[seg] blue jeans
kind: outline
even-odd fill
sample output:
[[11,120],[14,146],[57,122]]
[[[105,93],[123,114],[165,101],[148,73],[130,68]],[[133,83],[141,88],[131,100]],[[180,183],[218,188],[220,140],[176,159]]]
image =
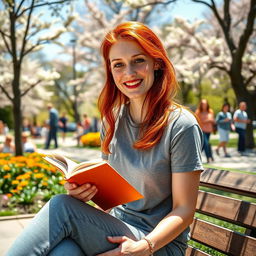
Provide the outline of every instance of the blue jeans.
[[212,153],[211,146],[209,142],[210,137],[210,133],[203,132],[204,138],[203,149],[206,155],[207,159],[210,158],[212,158]]
[[47,137],[46,146],[45,144],[45,149],[48,149],[50,145],[52,139],[54,140],[55,144],[55,148],[58,148],[57,135],[57,129],[59,128],[55,127],[51,127],[49,130],[49,132]]
[[246,130],[244,130],[246,129],[236,128],[236,132],[237,132],[239,136],[238,139],[238,151],[241,152],[245,152],[246,147],[245,146]]
[[[84,255],[91,256],[116,248],[119,245],[108,242],[107,236],[126,236],[137,241],[147,235],[140,230],[110,215],[76,199],[68,195],[57,195],[50,200],[40,211],[19,236],[5,256],[33,256],[37,255],[64,256],[80,256]],[[174,244],[172,249],[164,247],[154,254],[160,256],[181,256],[185,255],[185,250]]]

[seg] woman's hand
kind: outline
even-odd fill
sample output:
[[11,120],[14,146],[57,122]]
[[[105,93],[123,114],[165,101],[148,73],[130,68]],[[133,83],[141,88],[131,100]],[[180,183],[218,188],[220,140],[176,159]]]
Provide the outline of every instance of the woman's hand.
[[141,256],[146,256],[150,255],[149,250],[148,243],[144,240],[135,241],[125,236],[118,236],[116,237],[108,237],[108,241],[112,243],[116,243],[120,244],[116,249],[108,251],[104,253],[99,254],[96,256],[114,256],[118,255]]
[[80,186],[74,183],[65,182],[64,187],[67,191],[69,195],[84,202],[86,202],[92,199],[93,197],[97,192],[98,191],[96,187],[95,186],[88,183],[86,183]]

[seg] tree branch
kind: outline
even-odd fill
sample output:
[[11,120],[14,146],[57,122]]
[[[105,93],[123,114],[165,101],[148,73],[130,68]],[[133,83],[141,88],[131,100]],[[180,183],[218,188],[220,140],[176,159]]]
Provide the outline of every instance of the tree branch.
[[25,96],[28,92],[41,82],[42,82],[42,80],[38,80],[37,82],[32,85],[23,92],[21,93],[21,97]]
[[254,71],[250,77],[245,81],[245,86],[249,85],[249,84],[253,79],[256,75],[256,71]]
[[9,45],[8,44],[7,39],[6,41],[6,37],[11,37],[7,35],[0,29],[0,33],[3,39],[5,45],[7,49],[11,56],[12,54],[12,52]]
[[12,98],[8,92],[4,87],[4,86],[0,84],[0,88],[2,91],[7,97],[12,103],[14,99],[15,98]]
[[228,26],[229,22],[231,21],[227,19],[230,19],[229,6],[230,0],[225,0],[225,3],[223,7],[224,9],[224,13],[227,12],[229,13],[225,15],[222,19],[218,11],[214,0],[211,0],[211,5],[208,3],[202,0],[191,0],[198,3],[201,3],[206,5],[211,9],[219,24],[225,37],[228,47],[230,51],[231,55],[233,55],[233,53],[236,48],[233,39],[230,34],[230,26]]
[[28,15],[26,27],[23,38],[22,43],[22,45],[20,55],[20,60],[21,62],[24,56],[24,53],[27,42],[26,39],[27,39],[27,35],[29,30],[31,19],[32,13],[34,8],[34,4],[35,0],[32,0],[31,6],[29,11],[29,15]]
[[15,13],[16,15],[17,17],[18,15],[18,14],[22,6],[25,1],[26,0],[22,0],[19,5]]
[[246,26],[239,40],[238,47],[238,49],[235,56],[237,60],[241,60],[246,48],[248,42],[251,35],[252,35],[254,26],[254,23],[256,15],[256,0],[251,0],[250,9],[247,16],[247,21]]
[[[48,2],[47,2],[39,4],[35,4],[33,7],[33,9],[38,7],[47,6],[58,4],[62,4],[63,3],[71,1],[69,0],[58,0],[60,1]],[[20,14],[17,14],[17,18],[18,17],[22,16],[25,12],[31,9],[31,7],[27,7],[29,8],[25,8]]]
[[209,69],[216,68],[226,72],[228,74],[229,74],[229,70],[224,66],[221,66],[216,63],[212,63],[209,65]]

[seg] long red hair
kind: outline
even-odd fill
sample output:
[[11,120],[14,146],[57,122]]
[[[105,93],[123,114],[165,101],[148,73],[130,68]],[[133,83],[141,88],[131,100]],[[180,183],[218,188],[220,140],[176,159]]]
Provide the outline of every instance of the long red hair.
[[110,48],[120,39],[132,40],[139,44],[149,56],[151,56],[158,65],[160,69],[155,71],[155,76],[153,84],[148,92],[143,104],[150,103],[150,108],[148,108],[145,118],[140,127],[140,134],[139,138],[134,144],[134,148],[141,150],[146,150],[151,148],[159,142],[167,124],[172,103],[172,99],[176,94],[178,87],[174,69],[160,40],[154,33],[153,31],[143,24],[138,22],[126,22],[119,25],[105,36],[101,46],[101,50],[105,63],[106,77],[106,81],[99,97],[98,104],[105,130],[104,139],[102,142],[102,151],[107,154],[110,154],[109,145],[114,134],[116,120],[122,104],[128,103],[129,99],[116,87],[111,71],[109,56]]

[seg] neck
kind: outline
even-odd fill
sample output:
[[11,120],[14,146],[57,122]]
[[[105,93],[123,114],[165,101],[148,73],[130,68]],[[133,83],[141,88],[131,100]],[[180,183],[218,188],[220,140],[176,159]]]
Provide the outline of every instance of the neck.
[[131,117],[132,118],[134,122],[139,124],[143,122],[145,118],[147,111],[148,108],[146,103],[143,107],[143,102],[140,102],[130,101],[129,109]]

